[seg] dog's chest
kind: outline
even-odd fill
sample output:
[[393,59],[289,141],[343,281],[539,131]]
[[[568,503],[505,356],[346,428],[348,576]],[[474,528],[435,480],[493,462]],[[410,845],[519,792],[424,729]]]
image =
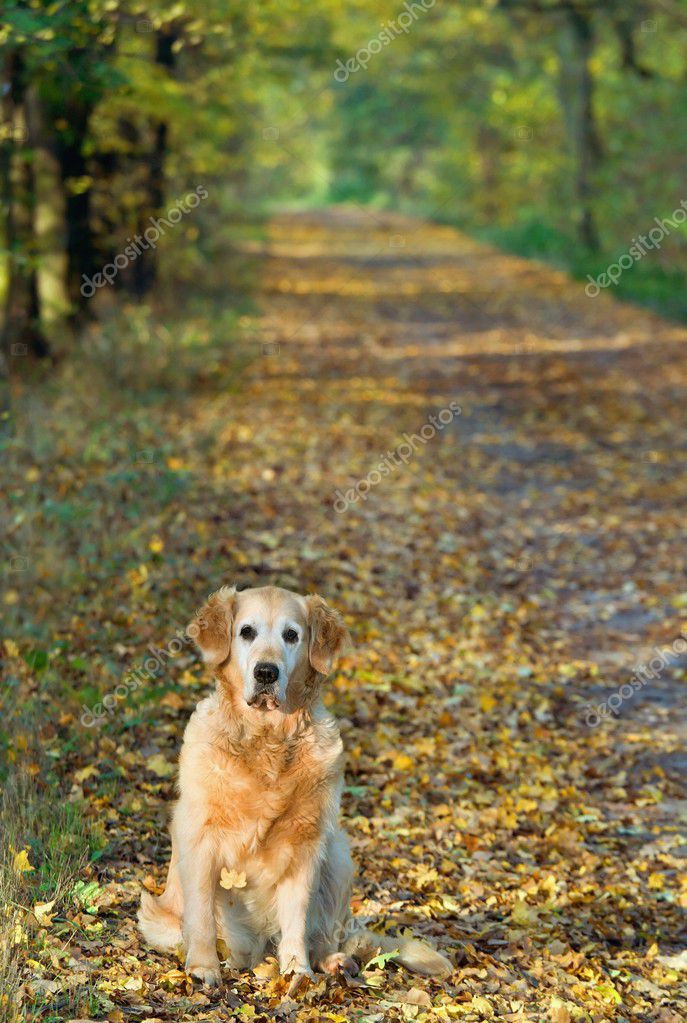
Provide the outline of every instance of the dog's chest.
[[252,857],[271,854],[272,850],[313,839],[319,834],[324,813],[331,798],[334,784],[331,759],[311,743],[295,743],[251,750],[229,750],[214,759],[212,793],[208,792],[210,816],[221,832],[220,841],[237,863]]

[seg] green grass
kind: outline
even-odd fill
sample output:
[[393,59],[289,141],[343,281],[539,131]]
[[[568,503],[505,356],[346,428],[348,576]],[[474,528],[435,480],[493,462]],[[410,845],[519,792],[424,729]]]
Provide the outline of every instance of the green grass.
[[[17,1011],[18,992],[23,978],[23,960],[29,949],[33,958],[40,959],[43,951],[43,932],[30,921],[29,912],[36,903],[55,902],[51,911],[58,918],[62,907],[75,898],[75,884],[80,872],[88,861],[98,857],[101,845],[97,832],[87,822],[81,805],[56,796],[57,780],[44,776],[43,782],[23,771],[16,770],[5,784],[0,805],[0,831],[3,841],[0,857],[0,1023],[15,1023],[20,1017]],[[32,1000],[23,1002],[21,1018],[45,1021],[54,1018],[55,1005],[38,993]],[[61,1006],[62,1018],[70,1018],[93,1006],[93,993],[82,991],[70,996],[70,1004]],[[23,851],[31,870],[17,870],[15,860]]]
[[[567,271],[575,278],[588,284],[587,275],[596,278],[607,270],[609,265],[616,262],[621,252],[617,251],[593,255],[575,239],[539,221],[531,221],[509,228],[465,229],[476,237],[515,254],[540,260]],[[604,289],[606,293],[650,308],[665,316],[683,322],[687,322],[687,273],[679,269],[667,270],[653,262],[650,251],[645,257],[623,272],[616,285]]]

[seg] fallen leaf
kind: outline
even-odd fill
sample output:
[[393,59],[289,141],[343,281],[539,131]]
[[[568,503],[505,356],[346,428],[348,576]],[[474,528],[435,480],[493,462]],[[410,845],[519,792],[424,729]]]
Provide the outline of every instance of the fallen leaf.
[[219,882],[221,887],[228,890],[246,887],[247,881],[245,872],[238,872],[232,869],[222,868]]
[[15,854],[13,861],[13,868],[16,873],[20,874],[32,871],[35,869],[29,862],[29,858],[28,849],[25,848]]
[[538,923],[538,915],[536,909],[526,903],[524,899],[518,899],[515,903],[511,912],[511,920],[517,925],[527,927],[534,925]]
[[403,993],[399,996],[399,1001],[408,1004],[420,1006],[431,1007],[432,1003],[430,996],[426,991],[416,987],[412,987],[407,992]]
[[146,764],[147,768],[160,778],[165,778],[174,774],[176,770],[176,766],[168,761],[161,753],[153,755],[146,760]]
[[274,958],[270,958],[254,967],[252,971],[254,976],[260,979],[267,979],[272,980],[279,976],[279,967],[277,962]]
[[51,900],[51,901],[43,903],[34,903],[32,913],[41,927],[48,927],[51,925],[53,918],[52,909],[55,904],[56,899]]

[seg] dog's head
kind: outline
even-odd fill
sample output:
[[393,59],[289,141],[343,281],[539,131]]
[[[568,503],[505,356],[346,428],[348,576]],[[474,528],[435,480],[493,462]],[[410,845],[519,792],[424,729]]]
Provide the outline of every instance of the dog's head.
[[234,698],[240,697],[248,706],[262,710],[279,710],[288,714],[311,701],[320,683],[331,671],[348,638],[348,633],[341,614],[332,608],[318,595],[303,596],[277,587],[263,587],[237,592],[234,587],[224,587],[211,596],[189,627],[189,633],[200,648],[205,662],[213,668],[221,684],[229,688]]

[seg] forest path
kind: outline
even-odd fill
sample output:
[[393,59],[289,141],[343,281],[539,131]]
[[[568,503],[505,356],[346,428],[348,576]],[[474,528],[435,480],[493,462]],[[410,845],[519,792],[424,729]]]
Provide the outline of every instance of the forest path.
[[[245,245],[257,262],[260,314],[245,324],[249,363],[237,386],[223,386],[220,367],[209,367],[207,387],[166,410],[159,425],[174,453],[167,472],[185,471],[184,489],[149,514],[164,545],[147,571],[116,580],[102,600],[136,608],[135,632],[163,645],[172,606],[179,616],[222,580],[321,591],[348,616],[354,645],[327,686],[326,700],[340,719],[347,757],[344,815],[357,865],[355,911],[423,933],[448,951],[458,966],[449,982],[417,981],[390,966],[354,981],[321,983],[296,1004],[282,1004],[284,985],[272,972],[228,975],[222,992],[198,992],[173,959],[143,948],[133,926],[140,883],[159,892],[168,856],[165,823],[174,794],[174,762],[185,720],[209,679],[187,652],[166,674],[167,695],[116,708],[116,742],[94,729],[92,762],[117,777],[106,822],[110,848],[100,867],[110,900],[103,937],[82,943],[82,956],[105,955],[98,968],[117,1007],[153,1019],[283,1018],[287,1020],[507,1020],[522,1023],[622,1020],[680,1023],[687,1010],[682,974],[663,959],[685,949],[685,658],[679,638],[687,609],[684,567],[685,429],[687,332],[647,312],[584,294],[583,285],[544,267],[475,243],[451,229],[400,216],[341,210],[277,216],[264,243]],[[656,646],[674,648],[637,689],[630,678]],[[80,782],[98,816],[98,775]],[[93,635],[104,612],[96,608],[84,631]]]
[[[409,462],[380,481],[345,513],[360,523],[361,551],[374,544],[371,525],[439,480],[450,501],[440,509],[447,537],[477,558],[457,571],[477,592],[528,592],[537,602],[541,637],[569,651],[571,657],[589,657],[620,684],[651,656],[654,644],[672,644],[680,635],[680,595],[685,587],[684,512],[687,424],[686,330],[646,311],[602,295],[592,300],[567,275],[475,242],[452,229],[401,216],[342,208],[321,213],[285,215],[274,220],[263,266],[262,373],[277,386],[318,390],[317,405],[325,411],[321,433],[334,432],[338,460],[330,466],[331,487],[344,493],[373,470],[383,453],[422,427],[428,413],[456,400],[462,412],[427,445],[418,445]],[[669,669],[631,705],[653,724],[686,732],[674,714],[684,706],[684,690]],[[351,465],[336,427],[343,419],[355,426],[348,444],[355,456]],[[399,551],[412,547],[413,525],[398,535]],[[585,695],[604,698],[602,683]],[[683,656],[673,668],[687,666]]]

